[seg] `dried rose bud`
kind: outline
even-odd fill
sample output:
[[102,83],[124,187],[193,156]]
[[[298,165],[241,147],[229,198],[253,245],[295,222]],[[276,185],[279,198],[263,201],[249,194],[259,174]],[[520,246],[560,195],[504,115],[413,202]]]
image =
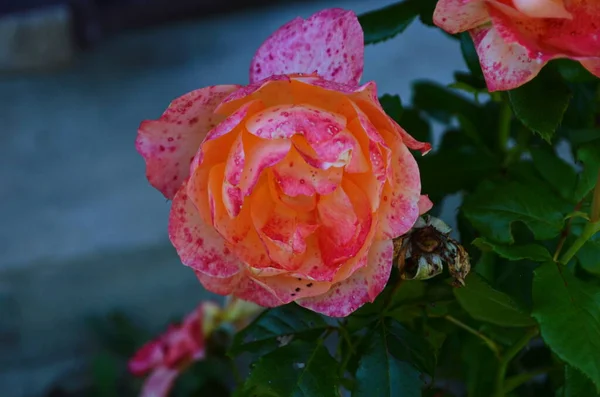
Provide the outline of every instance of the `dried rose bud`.
[[469,256],[463,246],[449,237],[451,228],[440,219],[427,215],[418,219],[410,232],[394,241],[394,257],[402,278],[410,280],[421,280],[431,278],[443,272],[443,262],[448,264],[450,273],[454,279],[454,286],[464,286],[464,279],[470,270]]

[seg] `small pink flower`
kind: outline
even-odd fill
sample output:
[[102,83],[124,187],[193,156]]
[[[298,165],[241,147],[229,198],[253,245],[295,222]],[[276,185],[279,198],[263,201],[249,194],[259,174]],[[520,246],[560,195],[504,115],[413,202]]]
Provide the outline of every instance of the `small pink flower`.
[[508,90],[518,87],[534,78],[548,61],[557,58],[569,58],[578,61],[593,74],[600,77],[600,1],[594,0],[439,0],[434,13],[434,23],[451,34],[468,31],[472,37],[489,91]]
[[216,310],[220,310],[218,306],[211,302],[205,302],[185,318],[180,325],[171,325],[164,334],[144,345],[129,362],[129,371],[138,376],[149,375],[144,384],[140,397],[160,397],[167,396],[177,376],[193,362],[203,359],[205,355],[205,340],[206,334],[204,322],[205,318]]
[[386,115],[378,100],[374,82],[359,85],[363,69],[364,38],[358,19],[353,12],[340,9],[325,9],[305,20],[297,18],[277,30],[256,52],[250,66],[250,85],[244,87],[231,85],[202,88],[175,100],[158,120],[143,121],[135,144],[147,162],[147,175],[152,185],[173,201],[169,224],[169,236],[183,263],[193,268],[204,287],[215,293],[235,296],[269,308],[294,301],[312,310],[332,316],[346,316],[367,302],[373,301],[386,285],[392,266],[392,239],[408,232],[421,213],[431,208],[431,202],[422,195],[418,166],[409,149],[427,152],[431,145],[417,141]]

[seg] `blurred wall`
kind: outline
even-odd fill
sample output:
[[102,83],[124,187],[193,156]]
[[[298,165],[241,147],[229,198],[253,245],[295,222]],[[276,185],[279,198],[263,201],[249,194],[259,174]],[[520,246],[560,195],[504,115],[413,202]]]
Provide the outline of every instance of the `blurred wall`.
[[[250,60],[256,48],[279,26],[298,15],[306,17],[320,8],[338,6],[361,12],[388,4],[390,0],[343,0],[293,4],[198,20],[116,36],[77,58],[59,71],[0,75],[0,283],[0,395],[4,397],[35,397],[54,384],[76,385],[85,379],[87,359],[96,349],[84,319],[118,308],[130,314],[155,331],[169,318],[192,309],[200,299],[207,297],[190,270],[181,265],[167,238],[168,202],[145,181],[143,161],[133,147],[139,121],[158,117],[172,99],[195,88],[213,84],[246,83]],[[366,49],[364,81],[377,80],[380,93],[400,93],[404,102],[409,100],[409,82],[420,77],[450,83],[453,70],[464,68],[458,46],[439,32],[416,23],[401,37]]]

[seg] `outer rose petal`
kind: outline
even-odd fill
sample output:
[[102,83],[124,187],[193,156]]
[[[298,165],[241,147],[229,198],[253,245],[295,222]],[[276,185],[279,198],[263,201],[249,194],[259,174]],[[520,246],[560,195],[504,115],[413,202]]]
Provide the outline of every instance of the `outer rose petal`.
[[139,128],[136,143],[136,149],[145,158],[147,169],[147,176],[150,184],[163,193],[167,198],[171,199],[183,182],[189,175],[189,169],[190,161],[198,149],[207,132],[224,119],[224,117],[213,113],[215,109],[225,97],[239,88],[236,84],[207,87],[193,91],[173,101],[163,114],[160,119],[143,121]]
[[297,300],[298,304],[304,307],[331,317],[346,317],[367,302],[373,302],[385,286],[389,277],[392,265],[393,245],[391,240],[375,241],[368,252],[368,264],[361,268],[344,281],[334,284],[328,292],[318,296]]
[[145,381],[140,393],[140,397],[167,397],[172,386],[180,371],[164,367],[160,367],[155,370],[152,373]]
[[600,78],[600,58],[596,59],[583,60],[579,63],[584,67],[590,72],[596,76]]
[[433,16],[433,20],[436,25],[449,33],[454,34],[468,30],[476,27],[487,22],[489,18],[486,7],[485,1],[481,0],[439,0],[436,6]]
[[518,44],[508,44],[502,39],[495,28],[487,26],[474,29],[470,31],[471,36],[474,42],[489,92],[501,90],[510,90],[518,87],[533,79],[539,72],[542,68],[545,62],[537,62],[529,58],[526,49]]
[[418,204],[419,211],[419,215],[422,215],[429,211],[433,206],[433,202],[429,199],[428,195],[421,195]]
[[161,338],[151,341],[142,346],[128,362],[128,368],[131,373],[137,376],[143,375],[151,369],[156,367],[163,361],[164,357],[162,349],[162,343]]
[[364,38],[362,29],[355,14],[351,11],[335,8],[323,10],[313,15],[306,20],[296,18],[283,26],[269,37],[257,51],[251,63],[250,72],[250,79],[252,83],[274,75],[300,73],[311,73],[315,72],[327,80],[357,86],[363,73]]
[[[187,185],[184,185],[175,196],[170,213],[169,226],[169,238],[176,249],[183,264],[191,267],[195,270],[212,277],[223,278],[230,278],[240,271],[241,262],[232,254],[225,244],[225,240],[217,233],[213,227],[205,224],[201,219],[186,191]],[[212,291],[209,285],[204,285],[208,290]]]
[[421,198],[420,193],[421,186],[418,167],[414,158],[403,143],[398,140],[389,146],[392,154],[388,174],[388,179],[382,193],[382,200],[380,204],[378,234],[377,238],[382,239],[392,239],[404,234],[413,226],[419,215],[419,202]]

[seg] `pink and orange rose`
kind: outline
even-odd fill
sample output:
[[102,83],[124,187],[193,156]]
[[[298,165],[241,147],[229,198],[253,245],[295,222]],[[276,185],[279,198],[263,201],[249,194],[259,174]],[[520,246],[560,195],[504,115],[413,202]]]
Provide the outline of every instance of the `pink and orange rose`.
[[307,308],[331,316],[346,316],[379,294],[388,280],[392,264],[392,240],[410,230],[420,214],[432,207],[430,202],[421,192],[419,170],[410,149],[427,152],[431,145],[416,141],[385,113],[378,100],[375,83],[359,84],[363,69],[363,32],[354,13],[340,9],[326,9],[305,20],[298,18],[281,27],[259,49],[251,61],[249,86],[224,85],[201,88],[175,100],[158,120],[143,121],[135,145],[147,162],[147,176],[152,185],[173,201],[169,223],[169,235],[183,263],[191,267],[207,290],[220,294],[231,294],[267,307],[273,307],[294,301]]
[[557,58],[569,58],[578,61],[593,74],[600,77],[600,1],[596,0],[439,0],[434,15],[434,23],[451,34],[468,31],[473,39],[489,91],[508,90],[518,87],[534,78],[548,61]]

